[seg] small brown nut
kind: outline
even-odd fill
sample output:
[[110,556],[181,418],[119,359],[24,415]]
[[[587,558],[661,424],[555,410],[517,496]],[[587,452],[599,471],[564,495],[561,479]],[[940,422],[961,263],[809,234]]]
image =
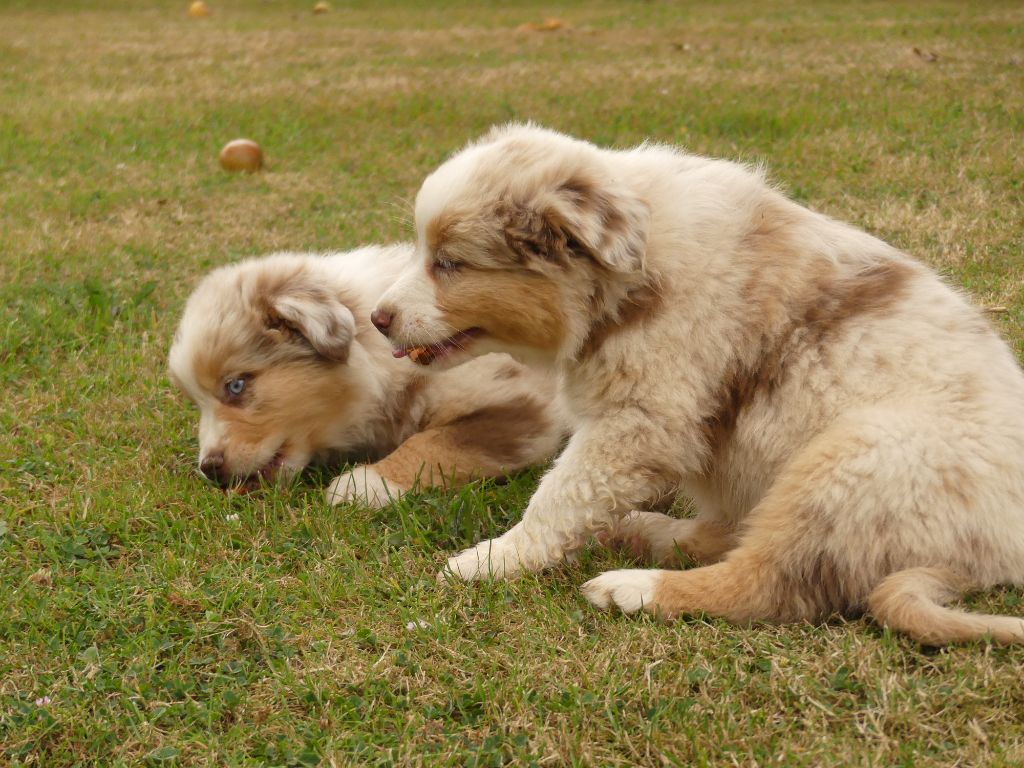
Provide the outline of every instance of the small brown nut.
[[263,163],[263,153],[259,145],[249,139],[237,139],[230,142],[223,147],[219,155],[220,165],[226,170],[234,172],[243,171],[252,173],[260,169]]
[[408,349],[408,357],[414,362],[421,365],[428,365],[434,360],[435,356],[430,346],[419,346]]

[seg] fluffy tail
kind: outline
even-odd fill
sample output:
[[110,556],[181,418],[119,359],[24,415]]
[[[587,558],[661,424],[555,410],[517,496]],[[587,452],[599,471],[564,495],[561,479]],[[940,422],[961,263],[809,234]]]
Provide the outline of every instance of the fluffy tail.
[[922,567],[899,571],[888,576],[873,590],[868,599],[869,608],[875,619],[885,626],[905,633],[924,645],[936,646],[990,637],[994,642],[1002,644],[1024,643],[1024,619],[1011,617],[975,614],[944,607],[944,604],[963,595],[971,587],[964,579],[948,569]]

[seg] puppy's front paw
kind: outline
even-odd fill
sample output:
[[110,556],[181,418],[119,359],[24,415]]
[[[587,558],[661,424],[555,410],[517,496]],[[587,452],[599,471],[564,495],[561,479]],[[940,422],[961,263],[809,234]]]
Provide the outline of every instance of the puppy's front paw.
[[360,465],[334,479],[325,493],[328,503],[335,505],[348,502],[360,503],[375,508],[381,508],[400,497],[406,491],[396,483],[386,480],[371,467]]
[[459,579],[467,581],[486,579],[498,579],[511,577],[523,569],[517,549],[499,537],[494,539],[484,541],[450,558],[445,568],[438,575],[438,580]]
[[616,606],[626,613],[633,613],[642,609],[653,613],[655,609],[654,594],[660,571],[647,569],[620,569],[606,572],[582,585],[583,596],[597,607],[604,609]]

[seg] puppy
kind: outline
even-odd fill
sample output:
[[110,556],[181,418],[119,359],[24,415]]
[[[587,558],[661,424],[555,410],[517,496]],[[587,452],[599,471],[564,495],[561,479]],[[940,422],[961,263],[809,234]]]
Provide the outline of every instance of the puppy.
[[504,354],[475,358],[472,367],[438,377],[423,375],[423,369],[396,357],[368,320],[371,306],[412,257],[412,246],[402,245],[327,255],[280,254],[223,267],[204,278],[188,301],[170,352],[170,374],[176,385],[200,408],[199,467],[203,474],[220,485],[250,487],[266,481],[291,477],[312,461],[334,455],[375,459],[336,478],[326,493],[332,503],[356,500],[379,507],[417,485],[464,484],[472,478],[499,477],[553,456],[565,430],[553,404],[554,384],[549,374],[532,371]]
[[[598,606],[673,615],[707,613],[739,622],[810,620],[869,609],[878,621],[932,645],[990,635],[996,642],[1024,641],[1024,622],[1017,618],[973,615],[941,606],[968,590],[1024,581],[1024,377],[1013,355],[976,310],[926,268],[874,237],[798,206],[768,185],[759,171],[654,145],[615,152],[529,125],[496,130],[450,159],[424,181],[416,201],[416,260],[382,298],[375,315],[397,349],[457,338],[459,348],[438,363],[449,366],[485,351],[504,350],[546,361],[559,371],[575,433],[513,529],[449,560],[446,570],[464,580],[538,570],[556,564],[598,532],[647,551],[658,565],[678,564],[678,553],[705,565],[691,570],[618,570],[603,574],[584,585],[585,596]],[[698,510],[695,520],[628,511],[677,490],[694,499]]]

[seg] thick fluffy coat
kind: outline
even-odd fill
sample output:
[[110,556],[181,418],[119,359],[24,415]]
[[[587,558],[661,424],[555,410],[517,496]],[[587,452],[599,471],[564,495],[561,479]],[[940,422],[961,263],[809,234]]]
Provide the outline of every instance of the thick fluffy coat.
[[471,478],[498,477],[550,457],[556,451],[565,428],[553,405],[554,384],[550,375],[528,369],[506,355],[490,355],[474,360],[471,368],[436,377],[395,356],[368,320],[371,307],[411,258],[412,246],[400,245],[325,255],[279,254],[222,267],[204,278],[188,301],[170,352],[170,376],[200,409],[199,466],[208,477],[224,485],[247,485],[294,475],[311,461],[332,456],[373,459],[336,478],[327,492],[332,502],[356,499],[380,506],[415,485],[463,484]]
[[[810,211],[773,190],[758,170],[654,145],[613,152],[534,126],[513,126],[493,132],[453,157],[425,180],[416,202],[417,259],[377,306],[396,348],[438,342],[457,333],[465,350],[445,357],[443,366],[495,348],[546,360],[558,370],[576,431],[514,529],[450,559],[447,571],[468,579],[542,569],[558,562],[599,532],[646,552],[661,566],[678,562],[678,553],[706,565],[688,570],[620,570],[602,574],[583,587],[594,604],[674,615],[708,613],[740,622],[810,620],[869,609],[879,621],[932,644],[990,635],[999,642],[1024,641],[1024,622],[1016,618],[973,615],[941,606],[966,590],[1024,581],[1024,378],[1012,353],[976,309],[925,267],[865,232]],[[679,490],[695,500],[698,512],[693,520],[631,510]]]

